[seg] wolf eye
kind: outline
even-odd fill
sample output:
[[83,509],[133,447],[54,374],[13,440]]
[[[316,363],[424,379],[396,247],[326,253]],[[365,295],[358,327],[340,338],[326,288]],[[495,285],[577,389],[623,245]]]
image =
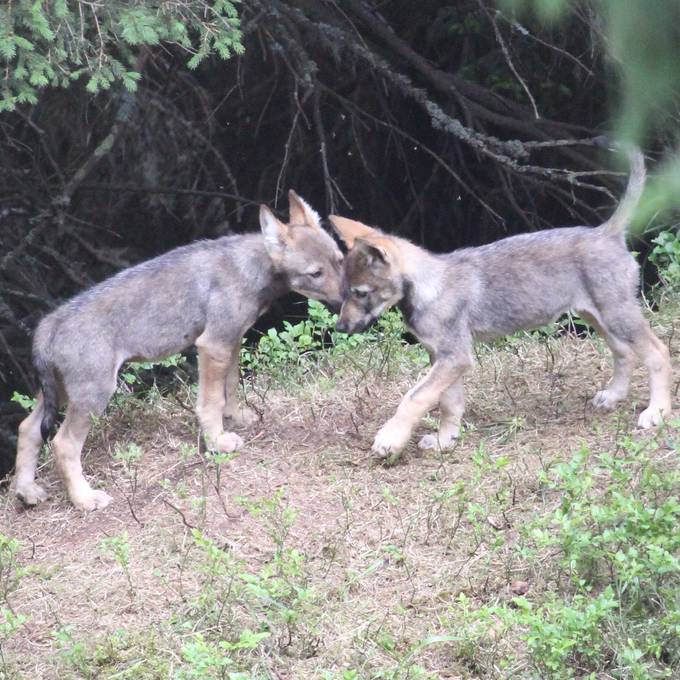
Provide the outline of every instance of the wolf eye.
[[361,299],[366,298],[368,294],[368,291],[360,289],[356,289],[352,291],[354,292],[353,293],[356,298]]
[[321,269],[317,269],[308,273],[308,277],[309,276],[314,279],[320,278],[323,272]]

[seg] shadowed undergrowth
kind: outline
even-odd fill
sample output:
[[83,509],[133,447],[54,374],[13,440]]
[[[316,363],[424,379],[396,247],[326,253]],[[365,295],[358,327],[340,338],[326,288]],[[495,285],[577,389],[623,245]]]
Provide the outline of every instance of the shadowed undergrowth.
[[[27,512],[3,495],[0,563],[0,678],[467,678],[674,677],[680,660],[680,537],[680,422],[674,420],[657,432],[634,432],[635,417],[647,398],[645,375],[637,371],[631,395],[613,414],[594,412],[587,402],[611,374],[607,347],[571,319],[557,330],[518,334],[492,346],[478,345],[476,366],[467,380],[466,429],[453,451],[420,453],[413,442],[393,467],[377,465],[370,459],[371,438],[427,363],[423,349],[403,341],[399,317],[388,314],[373,333],[349,338],[330,331],[332,319],[323,307],[312,305],[310,321],[265,335],[258,349],[244,350],[246,399],[264,418],[246,434],[243,452],[215,456],[200,452],[192,409],[196,389],[187,373],[170,395],[142,385],[143,366],[126,369],[117,399],[94,429],[85,448],[85,473],[115,496],[112,507],[83,517],[68,504],[49,457],[40,466],[52,498]],[[676,377],[678,371],[677,302],[665,301],[652,319],[657,334],[670,345]],[[417,434],[437,425],[432,413]],[[676,414],[678,381],[673,385]]]

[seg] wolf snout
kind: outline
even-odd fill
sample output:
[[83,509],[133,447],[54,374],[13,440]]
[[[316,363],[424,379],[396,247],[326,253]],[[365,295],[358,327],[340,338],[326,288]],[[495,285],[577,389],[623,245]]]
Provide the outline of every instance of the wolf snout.
[[369,327],[370,323],[363,320],[353,321],[355,322],[343,320],[341,316],[336,323],[336,329],[340,332],[350,334],[350,335],[363,332]]

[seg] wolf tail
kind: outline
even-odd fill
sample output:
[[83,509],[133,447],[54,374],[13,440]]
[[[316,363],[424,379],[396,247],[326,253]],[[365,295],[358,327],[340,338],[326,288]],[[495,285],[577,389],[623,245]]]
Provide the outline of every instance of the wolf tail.
[[35,335],[33,351],[33,362],[38,378],[43,397],[43,417],[41,423],[41,434],[44,441],[48,439],[56,421],[58,409],[58,391],[57,380],[54,366],[48,356],[48,349],[53,333],[41,324]]
[[625,193],[613,215],[602,225],[602,229],[608,234],[614,236],[618,235],[625,236],[626,230],[638,204],[644,188],[646,177],[646,171],[644,157],[639,148],[631,146],[626,149],[630,165],[630,173]]

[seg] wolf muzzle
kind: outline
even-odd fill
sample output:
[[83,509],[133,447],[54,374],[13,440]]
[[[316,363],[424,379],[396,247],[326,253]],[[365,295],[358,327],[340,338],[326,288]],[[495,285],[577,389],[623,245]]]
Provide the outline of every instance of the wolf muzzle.
[[343,333],[349,333],[349,324],[345,321],[341,319],[339,319],[336,323],[336,330]]
[[351,323],[346,321],[341,318],[336,322],[336,328],[339,332],[346,333],[350,335],[363,332],[371,326],[377,321],[377,317],[372,317],[367,320],[360,320],[360,321]]

